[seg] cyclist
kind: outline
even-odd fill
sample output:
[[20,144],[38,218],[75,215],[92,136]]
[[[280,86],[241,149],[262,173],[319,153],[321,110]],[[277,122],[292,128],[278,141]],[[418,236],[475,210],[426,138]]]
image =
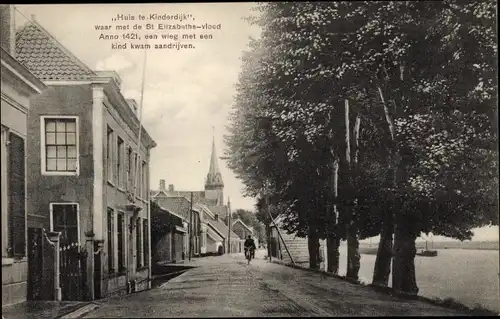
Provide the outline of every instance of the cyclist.
[[250,250],[251,257],[254,258],[255,251],[256,247],[254,240],[251,237],[251,235],[248,235],[248,237],[245,241],[244,243],[245,257],[246,255],[248,250]]

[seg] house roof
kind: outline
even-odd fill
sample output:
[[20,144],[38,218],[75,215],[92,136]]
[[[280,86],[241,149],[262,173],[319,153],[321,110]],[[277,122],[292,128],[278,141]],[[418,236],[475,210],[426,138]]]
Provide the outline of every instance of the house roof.
[[[28,88],[34,93],[40,93],[47,88],[45,84],[16,59],[12,57],[10,53],[3,48],[0,48],[0,54],[1,58],[2,70],[3,71],[7,69],[14,74],[17,74],[17,78],[21,79]],[[3,72],[2,76],[6,76],[8,74]]]
[[219,218],[225,219],[228,214],[228,208],[226,205],[222,206],[208,205],[206,205],[210,211],[219,216]]
[[161,209],[153,211],[151,216],[153,220],[153,221],[158,219],[156,218],[162,218],[162,216],[169,216],[169,218],[173,218],[174,223],[178,225],[175,225],[181,227],[183,226],[182,221],[182,217],[175,213],[170,210],[165,209],[165,208],[160,206],[159,208]]
[[220,241],[224,240],[227,236],[220,232],[220,230],[216,228],[213,224],[209,223],[208,224],[209,228],[208,226],[207,233],[209,235],[211,235],[212,239],[217,240],[215,241]]
[[239,217],[238,219],[234,221],[232,225],[234,226],[236,223],[240,223],[241,224],[246,228],[253,234],[253,229],[245,224]]
[[185,219],[189,221],[189,214],[191,205],[189,199],[182,197],[168,197],[166,198],[156,198],[155,201],[158,205],[181,216]]
[[31,22],[26,24],[23,28],[16,33],[16,59],[30,70],[34,75],[43,80],[76,80],[87,79],[97,75],[91,69],[70,52],[46,30],[36,22]]
[[[214,207],[223,207],[221,206],[217,206],[217,200],[208,198],[205,197],[205,191],[178,191],[158,190],[150,190],[150,196],[154,198],[162,194],[168,197],[184,197],[189,200],[191,197],[191,192],[193,196],[193,203],[199,203],[207,206]],[[215,212],[219,214],[221,212]]]
[[[229,229],[223,222],[219,220],[219,221],[212,220],[207,222],[209,224],[218,230],[219,233],[223,234],[224,238],[227,238],[227,235],[229,231]],[[239,236],[232,231],[231,232],[231,238],[239,239]]]

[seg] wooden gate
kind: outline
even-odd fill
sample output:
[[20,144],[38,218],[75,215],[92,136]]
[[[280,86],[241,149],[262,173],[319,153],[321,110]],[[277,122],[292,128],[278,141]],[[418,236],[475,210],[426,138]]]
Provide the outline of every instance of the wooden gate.
[[29,227],[28,230],[28,276],[27,299],[30,300],[39,300],[43,299],[43,281],[42,283],[43,277],[42,273],[43,269],[43,258],[42,243],[43,245],[42,228],[33,228]]
[[60,283],[62,296],[62,300],[79,301],[83,301],[88,299],[86,280],[86,269],[87,253],[85,246],[81,246],[77,243],[71,243],[73,244],[62,245],[60,248]]

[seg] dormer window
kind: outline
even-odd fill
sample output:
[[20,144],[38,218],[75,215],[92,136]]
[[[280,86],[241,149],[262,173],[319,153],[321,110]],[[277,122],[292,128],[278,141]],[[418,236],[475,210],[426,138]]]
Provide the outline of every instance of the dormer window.
[[218,214],[215,214],[215,221],[218,221],[219,219]]

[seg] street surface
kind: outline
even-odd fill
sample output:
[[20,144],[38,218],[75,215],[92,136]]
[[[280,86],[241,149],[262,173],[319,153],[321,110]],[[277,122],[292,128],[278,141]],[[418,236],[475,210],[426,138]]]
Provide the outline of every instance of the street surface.
[[190,264],[199,266],[149,291],[103,300],[100,307],[85,316],[87,318],[110,317],[191,317],[280,316],[439,316],[461,315],[457,311],[441,308],[421,301],[405,300],[379,293],[367,288],[323,275],[268,262],[263,259],[265,251],[256,252],[256,258],[248,266],[242,254],[228,255],[196,259]]

